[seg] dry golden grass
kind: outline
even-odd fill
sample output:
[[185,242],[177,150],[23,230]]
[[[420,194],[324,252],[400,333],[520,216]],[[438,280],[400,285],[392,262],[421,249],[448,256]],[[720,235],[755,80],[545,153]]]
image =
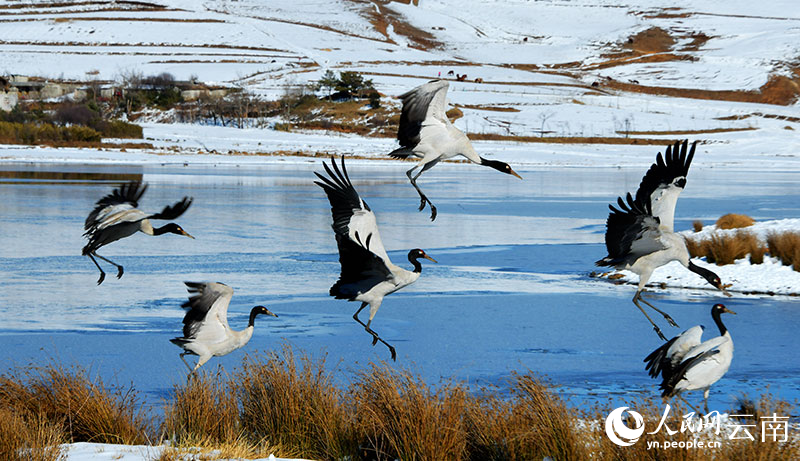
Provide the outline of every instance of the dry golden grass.
[[754,224],[756,221],[752,218],[746,215],[740,214],[731,213],[721,216],[715,223],[718,229],[728,229],[741,228],[748,227]]
[[67,439],[61,424],[48,420],[45,415],[26,412],[21,412],[5,408],[0,408],[0,459],[10,461],[55,461],[65,459],[65,454],[61,452],[59,445]]
[[99,378],[93,379],[82,369],[67,370],[57,365],[47,367],[21,369],[13,375],[0,376],[0,408],[24,414],[41,415],[49,423],[61,425],[66,435],[66,440],[73,442],[84,441],[104,443],[144,444],[151,442],[153,431],[151,422],[146,416],[133,388],[109,390]]
[[795,271],[800,271],[800,232],[786,232],[780,233],[772,232],[767,235],[767,244],[770,255],[779,259],[783,264],[792,266]]
[[279,352],[268,353],[266,362],[248,357],[243,366],[233,377],[237,399],[241,408],[240,423],[249,440],[275,447],[277,456],[302,456],[317,459],[339,459],[356,451],[354,416],[352,409],[345,406],[342,390],[333,385],[330,373],[325,370],[325,356],[315,362],[305,354],[295,357],[294,351],[287,345]]
[[169,402],[165,409],[163,428],[166,436],[173,444],[189,446],[211,446],[227,444],[240,440],[242,435],[239,425],[239,408],[231,384],[218,376],[211,378],[204,374],[200,374],[183,386],[176,386],[174,398]]
[[694,232],[698,232],[702,231],[703,227],[704,227],[703,222],[699,220],[695,220],[692,224]]
[[358,424],[368,456],[379,459],[428,460],[460,460],[466,458],[467,448],[466,432],[463,418],[467,405],[467,391],[462,385],[445,385],[437,390],[430,389],[420,378],[408,372],[397,371],[385,365],[374,365],[358,374],[352,390],[357,410]]
[[479,397],[470,397],[466,417],[469,447],[469,459],[496,460],[522,460],[550,458],[555,460],[588,459],[592,456],[587,445],[587,438],[577,427],[578,420],[586,416],[568,407],[555,393],[531,373],[523,375],[514,374],[511,381],[511,399],[503,399],[497,389],[488,392],[484,389]]
[[[532,374],[514,374],[501,391],[497,386],[472,395],[464,383],[447,383],[433,388],[407,371],[374,364],[358,373],[346,392],[333,384],[324,357],[315,361],[285,346],[282,351],[248,359],[243,368],[231,375],[202,376],[176,389],[174,400],[167,405],[162,433],[171,443],[159,456],[158,461],[196,460],[265,457],[272,453],[280,456],[327,460],[359,459],[378,460],[519,460],[542,459],[565,460],[708,460],[709,450],[647,450],[647,441],[676,442],[694,440],[690,432],[668,435],[663,429],[655,434],[647,434],[631,448],[614,445],[605,434],[603,421],[613,407],[606,405],[589,411],[568,407],[555,390]],[[68,373],[57,367],[22,371],[23,379],[4,377],[0,385],[0,459],[59,460],[58,442],[77,441],[77,425],[88,431],[90,426],[80,422],[82,409],[69,417],[52,409],[63,405],[39,387],[51,386],[61,398],[70,393],[70,404],[94,411],[99,421],[118,398],[111,398],[101,385],[90,382],[82,373]],[[800,460],[800,440],[779,444],[767,442],[731,441],[721,436],[722,447],[713,451],[714,460]],[[748,413],[760,416],[793,414],[793,407],[764,395],[757,405],[742,397],[741,409],[730,409],[728,413]],[[648,432],[655,428],[665,407],[661,401],[641,400],[629,405],[644,416]],[[680,428],[682,416],[692,410],[674,404],[668,424],[673,429]],[[127,427],[137,427],[141,419],[136,409],[116,412],[128,419]],[[89,436],[87,440],[102,441],[112,432],[95,425],[104,437]],[[110,439],[127,443],[143,443],[117,436]]]
[[763,258],[767,249],[754,233],[743,231],[738,231],[733,234],[713,234],[707,239],[685,237],[685,241],[690,257],[705,257],[708,262],[723,265],[732,264],[738,259],[744,258],[749,254],[751,263],[756,264],[763,263]]

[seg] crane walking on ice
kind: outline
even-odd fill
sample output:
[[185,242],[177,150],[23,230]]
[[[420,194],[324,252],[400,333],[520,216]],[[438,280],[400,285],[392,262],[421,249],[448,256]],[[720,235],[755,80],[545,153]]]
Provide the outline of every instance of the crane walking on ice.
[[[342,157],[341,171],[333,158],[331,163],[333,170],[323,161],[323,165],[329,178],[315,172],[320,181],[315,181],[325,192],[330,203],[341,268],[340,278],[330,289],[329,293],[337,299],[346,299],[350,301],[361,301],[361,306],[352,317],[373,336],[373,346],[379,341],[389,348],[392,360],[396,360],[396,350],[369,327],[385,296],[413,283],[420,277],[422,267],[418,259],[422,258],[437,262],[420,249],[413,249],[408,254],[408,260],[414,266],[411,272],[392,263],[382,243],[375,216],[368,205],[359,197],[350,180]],[[365,325],[357,316],[368,304],[370,308],[369,319]]]
[[[250,312],[248,326],[240,331],[233,330],[228,326],[227,312],[234,290],[225,284],[208,282],[204,283],[184,282],[188,288],[190,295],[189,300],[183,303],[182,307],[189,308],[184,317],[183,337],[173,338],[171,342],[181,347],[184,351],[179,355],[190,371],[189,377],[196,373],[197,369],[214,356],[223,356],[246,345],[253,335],[255,318],[259,315],[279,316],[269,311],[266,307],[260,305],[253,307]],[[185,355],[195,355],[199,356],[197,363],[193,368],[186,362]]]
[[[489,160],[479,156],[466,135],[454,126],[446,116],[446,95],[449,84],[442,80],[433,80],[399,96],[403,103],[397,138],[401,147],[390,153],[391,157],[405,159],[412,155],[422,159],[414,167],[407,171],[408,178],[420,196],[420,212],[428,204],[431,210],[431,221],[436,219],[437,209],[421,190],[416,182],[420,175],[442,160],[460,155],[474,163],[492,168],[504,173],[523,179],[509,165],[501,161]],[[416,175],[412,174],[418,167],[420,170]]]
[[705,402],[704,411],[708,414],[708,400],[710,386],[717,382],[728,370],[732,360],[734,347],[730,333],[719,317],[724,313],[737,314],[721,304],[715,304],[711,310],[711,315],[720,332],[720,336],[701,342],[701,338],[705,327],[698,325],[687,330],[655,350],[644,359],[649,375],[655,379],[661,373],[662,381],[660,387],[664,398],[676,396],[689,405],[680,394],[685,391],[702,389]]
[[89,241],[82,250],[82,254],[89,257],[101,272],[97,284],[101,284],[105,277],[105,273],[95,259],[95,256],[115,266],[118,270],[117,278],[121,278],[124,271],[122,266],[96,253],[98,249],[108,244],[139,232],[155,236],[171,233],[194,238],[183,230],[180,226],[174,223],[170,223],[158,228],[153,227],[151,220],[173,220],[178,218],[188,209],[192,202],[192,198],[186,197],[173,205],[165,207],[161,212],[149,215],[137,208],[138,202],[148,187],[139,182],[131,182],[122,185],[110,194],[100,199],[93,210],[85,220],[84,235]]
[[628,193],[626,199],[618,198],[619,210],[609,204],[611,212],[608,217],[605,238],[608,255],[595,263],[600,266],[612,266],[616,268],[629,270],[639,275],[638,288],[632,300],[650,322],[661,339],[667,339],[639,303],[639,300],[662,315],[670,325],[678,327],[677,323],[666,313],[658,309],[641,296],[654,269],[673,261],[678,261],[685,267],[701,276],[709,283],[729,296],[716,273],[692,263],[683,237],[673,232],[674,213],[677,200],[686,183],[686,176],[695,152],[696,141],[687,154],[688,140],[667,147],[664,158],[659,152],[656,161],[642,179],[635,197]]

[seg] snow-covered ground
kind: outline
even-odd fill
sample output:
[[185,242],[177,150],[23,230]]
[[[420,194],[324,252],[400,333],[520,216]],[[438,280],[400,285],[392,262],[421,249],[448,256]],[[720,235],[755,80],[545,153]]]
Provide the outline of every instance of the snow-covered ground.
[[[82,443],[66,444],[61,446],[62,452],[65,456],[66,461],[149,461],[160,458],[167,447],[162,446],[126,445],[80,442]],[[266,458],[261,458],[253,459],[253,461],[294,461],[287,458],[278,458],[272,455]],[[228,461],[224,458],[220,458],[214,457],[214,459],[221,461]],[[190,455],[185,459],[195,459]],[[214,456],[214,453],[208,453],[207,456]]]

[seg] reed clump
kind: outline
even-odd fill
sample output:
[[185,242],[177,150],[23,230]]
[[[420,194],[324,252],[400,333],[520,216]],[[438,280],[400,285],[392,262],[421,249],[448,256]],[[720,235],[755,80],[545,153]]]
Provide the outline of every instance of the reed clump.
[[0,459],[11,461],[59,461],[65,459],[65,455],[59,447],[67,438],[62,425],[58,422],[51,421],[42,413],[19,412],[4,408],[0,408]]
[[470,397],[466,415],[470,459],[505,460],[552,459],[556,460],[589,459],[592,455],[587,445],[588,438],[581,431],[580,422],[584,415],[569,406],[533,373],[521,374],[513,373],[509,383],[509,395],[504,399],[498,389],[483,389],[479,395]]
[[749,256],[749,261],[753,264],[762,264],[767,248],[754,233],[740,230],[732,234],[724,233],[715,233],[706,239],[685,236],[685,242],[691,258],[705,257],[708,262],[720,265],[733,264],[735,261]]
[[0,377],[0,408],[29,415],[39,415],[50,423],[63,427],[66,441],[75,442],[83,441],[104,443],[145,444],[150,442],[154,433],[152,423],[145,413],[133,387],[110,389],[100,379],[90,377],[88,372],[80,368],[66,369],[58,365],[43,367],[34,367],[18,370],[16,374]]
[[783,233],[772,232],[767,235],[767,244],[770,255],[777,258],[785,265],[791,266],[796,271],[800,271],[800,232],[781,232]]
[[362,448],[368,457],[383,460],[401,459],[406,460],[458,460],[467,459],[467,441],[464,416],[469,396],[464,386],[457,384],[445,385],[437,390],[432,389],[418,377],[408,372],[395,370],[385,365],[374,365],[359,373],[351,391],[355,403]]
[[275,447],[281,456],[300,456],[317,459],[340,459],[356,452],[355,421],[352,408],[346,404],[342,390],[333,384],[331,374],[326,369],[325,355],[316,361],[306,354],[296,356],[292,348],[287,345],[279,352],[267,353],[265,361],[258,357],[248,357],[243,366],[233,377],[234,387],[240,408],[240,421],[243,430],[249,440]]
[[[790,436],[789,442],[760,441],[763,417],[794,415],[794,408],[766,394],[756,403],[745,403],[728,413],[752,414],[754,440],[731,440],[723,433],[680,431],[690,410],[673,400],[665,423],[674,433],[658,427],[665,410],[665,402],[646,399],[630,402],[631,409],[644,416],[645,432],[631,447],[614,445],[605,432],[605,419],[616,405],[602,405],[588,411],[568,406],[553,387],[532,373],[513,373],[508,380],[473,393],[464,382],[447,382],[432,387],[411,372],[382,364],[371,364],[355,374],[349,386],[336,386],[324,355],[315,359],[284,346],[280,351],[248,357],[243,367],[230,374],[201,375],[176,388],[166,407],[160,438],[135,437],[120,429],[128,426],[130,433],[149,434],[153,429],[142,425],[141,406],[134,399],[122,398],[82,372],[66,371],[56,366],[23,370],[21,378],[3,376],[0,382],[0,459],[47,461],[63,459],[58,443],[80,441],[110,441],[132,444],[162,444],[169,441],[158,460],[254,458],[276,456],[326,460],[522,460],[541,459],[564,460],[659,460],[666,461],[714,459],[720,461],[748,459],[800,460],[800,439]],[[647,442],[688,443],[697,440],[721,442],[721,447],[698,449],[652,449]],[[118,416],[113,427],[107,421],[111,413]],[[687,395],[688,401],[699,401],[699,393]],[[627,427],[636,427],[629,413]],[[101,422],[87,424],[89,416]]]
[[751,226],[755,223],[754,219],[746,215],[740,214],[730,213],[722,216],[716,221],[716,227],[719,229],[734,229],[743,228]]
[[164,409],[163,431],[173,445],[186,446],[218,446],[234,443],[241,440],[242,432],[239,422],[239,407],[230,382],[218,376],[210,377],[204,374],[199,374],[187,382],[186,386],[175,386],[173,398]]

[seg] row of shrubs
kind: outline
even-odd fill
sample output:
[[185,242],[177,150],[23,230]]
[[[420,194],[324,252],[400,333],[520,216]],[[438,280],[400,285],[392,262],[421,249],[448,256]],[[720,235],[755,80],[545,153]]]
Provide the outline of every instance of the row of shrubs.
[[[647,441],[684,442],[694,439],[689,431],[670,436],[664,430],[645,435],[636,445],[622,448],[610,442],[601,423],[612,407],[583,410],[568,406],[554,390],[531,373],[513,374],[504,390],[493,387],[470,391],[464,383],[450,382],[432,388],[412,373],[377,363],[355,374],[347,388],[338,387],[323,358],[315,361],[286,347],[282,351],[248,359],[234,374],[203,375],[175,388],[174,396],[167,400],[162,423],[149,418],[133,389],[112,389],[81,371],[53,367],[28,369],[0,378],[0,459],[55,460],[60,456],[56,443],[86,441],[131,444],[170,444],[159,456],[162,461],[184,459],[183,453],[216,451],[214,457],[241,458],[276,456],[326,460],[581,460],[708,460],[709,450],[647,450]],[[765,395],[757,405],[742,397],[735,412],[753,415],[753,441],[718,438],[724,444],[712,453],[715,460],[768,459],[800,459],[800,442],[795,436],[785,443],[759,442],[761,425],[756,423],[761,415],[790,414],[792,408]],[[655,427],[664,412],[664,404],[645,399],[631,403],[645,418],[648,427]],[[682,415],[691,411],[678,405],[666,423],[672,427],[681,427]]]
[[70,143],[97,143],[103,138],[127,138],[142,139],[143,133],[141,126],[121,120],[104,118],[99,107],[94,103],[78,104],[70,102],[44,104],[40,103],[19,104],[9,112],[0,112],[0,142],[17,144]]
[[[721,217],[716,223],[716,228],[725,230],[739,229],[732,233],[714,233],[708,238],[686,236],[685,241],[691,257],[703,257],[710,263],[721,265],[733,264],[736,260],[747,258],[751,264],[762,264],[766,254],[776,258],[784,264],[790,266],[796,271],[800,271],[800,232],[787,231],[783,232],[771,232],[766,235],[766,241],[762,241],[752,232],[743,229],[752,225],[755,221],[749,216],[737,214],[729,214]],[[693,229],[697,232],[703,229],[701,221],[696,221]]]
[[20,123],[4,122],[0,121],[0,143],[13,144],[51,144],[74,143],[96,143],[101,141],[101,134],[91,128],[80,126],[58,126],[51,123]]

